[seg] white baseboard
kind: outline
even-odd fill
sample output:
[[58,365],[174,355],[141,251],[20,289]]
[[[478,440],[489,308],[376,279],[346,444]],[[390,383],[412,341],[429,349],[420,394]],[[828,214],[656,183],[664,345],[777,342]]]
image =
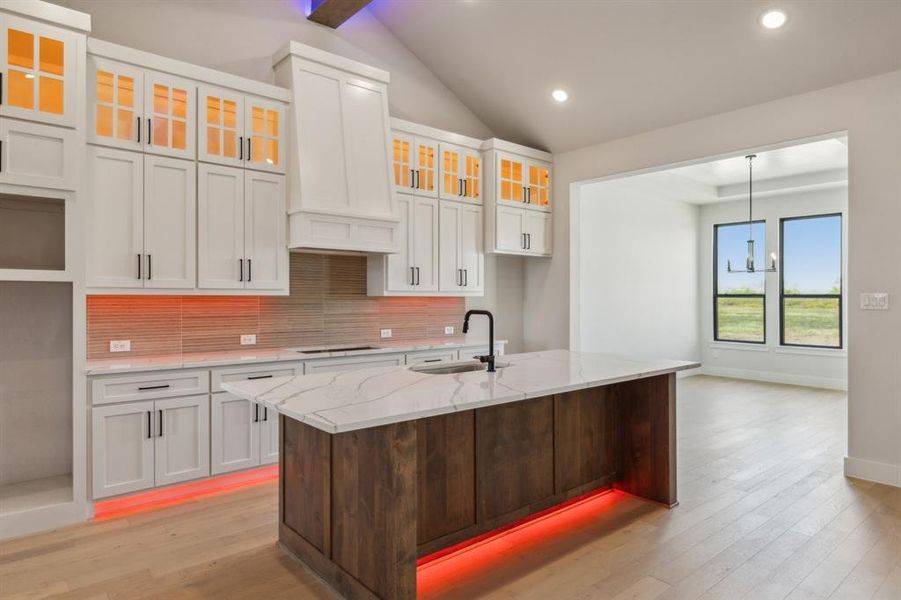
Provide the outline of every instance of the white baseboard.
[[847,380],[764,371],[703,366],[693,372],[696,374],[700,374],[758,381],[812,387],[847,391]]
[[844,459],[844,475],[850,477],[871,481],[901,488],[901,465],[850,457],[846,456]]

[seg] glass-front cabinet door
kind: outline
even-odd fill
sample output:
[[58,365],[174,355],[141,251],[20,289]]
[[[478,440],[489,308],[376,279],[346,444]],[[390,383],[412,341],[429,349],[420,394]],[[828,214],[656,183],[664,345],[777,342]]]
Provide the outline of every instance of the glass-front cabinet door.
[[145,70],[145,125],[145,129],[142,135],[145,151],[174,157],[191,159],[195,157],[195,115],[196,85],[190,81],[164,74]]
[[198,91],[199,118],[198,123],[199,130],[198,141],[198,160],[233,166],[243,166],[246,149],[244,142],[244,99],[243,95],[223,89],[206,86],[199,86]]
[[429,196],[433,197],[438,195],[437,181],[437,167],[438,145],[435,141],[422,138],[416,138],[414,146],[415,152],[414,180],[413,184],[417,194]]
[[88,142],[136,150],[142,149],[143,97],[143,72],[127,65],[92,56],[88,56]]
[[0,115],[66,126],[74,126],[76,101],[76,49],[78,37],[75,33],[59,28],[18,18],[4,13],[4,19],[0,28],[0,47],[2,51],[0,62],[1,89]]
[[531,206],[543,209],[550,209],[550,165],[543,163],[533,163],[528,163],[528,184],[526,190],[525,202]]
[[450,145],[441,145],[441,181],[440,198],[460,200],[463,195],[463,176],[464,154],[461,147]]
[[406,193],[412,193],[415,178],[414,171],[414,138],[394,133],[392,137],[392,173],[396,191]]
[[246,144],[244,155],[246,161],[245,166],[253,169],[281,173],[285,172],[284,158],[285,124],[285,110],[282,104],[252,97],[245,97],[245,119],[244,123]]
[[481,157],[479,153],[475,151],[467,151],[463,153],[462,176],[462,194],[468,200],[476,202],[481,202],[481,185],[482,181],[481,170]]
[[520,205],[524,203],[526,198],[525,177],[525,161],[515,156],[497,153],[497,197],[499,202]]

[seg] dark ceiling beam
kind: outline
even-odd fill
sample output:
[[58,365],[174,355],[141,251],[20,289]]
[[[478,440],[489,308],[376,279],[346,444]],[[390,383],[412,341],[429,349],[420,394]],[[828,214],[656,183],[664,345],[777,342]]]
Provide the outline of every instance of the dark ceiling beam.
[[371,2],[373,0],[311,0],[311,13],[308,17],[308,19],[326,26],[336,29]]

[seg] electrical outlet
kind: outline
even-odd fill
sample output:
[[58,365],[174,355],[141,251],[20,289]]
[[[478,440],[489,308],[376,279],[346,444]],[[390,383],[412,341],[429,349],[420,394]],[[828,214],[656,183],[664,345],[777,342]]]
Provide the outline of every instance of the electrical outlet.
[[454,333],[454,327],[452,326],[445,326],[444,331],[445,335],[453,335]]
[[109,342],[109,352],[129,352],[131,349],[130,340],[113,340]]
[[860,293],[860,308],[863,310],[889,310],[889,293]]
[[384,339],[385,338],[391,338],[392,336],[392,330],[390,329],[381,329],[380,332],[380,337]]
[[240,336],[240,345],[256,345],[256,334],[244,334]]

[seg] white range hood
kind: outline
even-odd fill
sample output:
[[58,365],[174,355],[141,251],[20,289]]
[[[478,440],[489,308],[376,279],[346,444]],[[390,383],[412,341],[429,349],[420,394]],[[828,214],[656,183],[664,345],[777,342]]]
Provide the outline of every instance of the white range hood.
[[273,57],[277,83],[290,89],[293,95],[289,121],[290,161],[288,168],[288,191],[289,245],[291,249],[396,253],[399,249],[399,218],[391,175],[389,116],[387,96],[388,72],[296,42],[291,42]]

